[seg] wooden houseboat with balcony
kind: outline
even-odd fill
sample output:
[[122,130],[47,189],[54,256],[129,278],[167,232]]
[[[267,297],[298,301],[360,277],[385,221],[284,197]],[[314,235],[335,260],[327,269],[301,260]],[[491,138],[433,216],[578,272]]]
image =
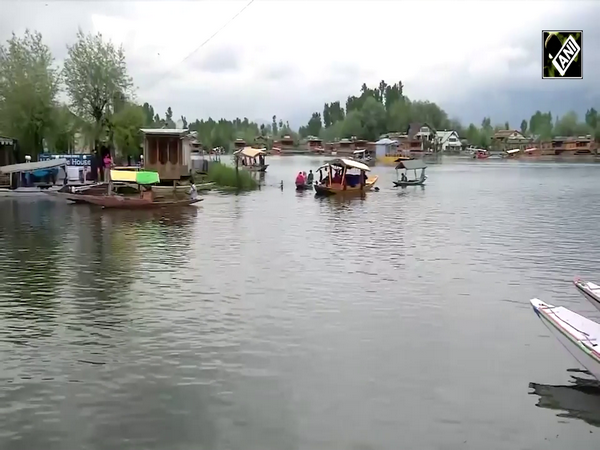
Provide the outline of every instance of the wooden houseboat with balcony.
[[165,181],[174,184],[180,180],[186,180],[190,178],[191,162],[191,140],[188,129],[140,129],[144,135],[143,151],[144,169],[150,171],[158,172],[161,182]]
[[[273,141],[273,147],[280,149],[281,154],[290,154],[297,153],[298,149],[295,144],[294,140],[290,135],[286,135],[277,140]],[[303,151],[299,152],[303,154]]]
[[594,155],[597,149],[596,144],[590,135],[585,136],[580,136],[566,137],[558,136],[554,138],[549,142],[542,146],[542,153],[558,156],[569,156]]
[[309,136],[307,139],[306,143],[307,149],[310,153],[317,154],[323,154],[325,151],[322,140],[318,138],[313,136]]

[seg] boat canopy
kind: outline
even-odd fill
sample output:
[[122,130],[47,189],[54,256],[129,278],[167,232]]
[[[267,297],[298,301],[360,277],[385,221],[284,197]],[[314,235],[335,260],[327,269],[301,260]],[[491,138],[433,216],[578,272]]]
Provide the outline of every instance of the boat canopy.
[[370,171],[371,169],[365,164],[351,159],[343,158],[338,158],[340,159],[335,159],[322,166],[318,170],[331,166],[342,167],[353,168],[364,171]]
[[154,184],[160,182],[159,174],[157,172],[147,171],[119,170],[110,170],[111,181],[122,182],[127,182],[136,183],[141,185],[145,185]]
[[534,147],[532,148],[528,148],[524,150],[526,154],[527,153],[532,153],[538,150],[538,149]]
[[366,151],[366,149],[358,149],[360,150],[356,150],[352,153],[356,155],[364,154]]
[[0,174],[20,173],[27,172],[33,172],[39,170],[45,170],[68,165],[67,159],[61,158],[51,160],[26,163],[22,163],[4,166],[0,166]]
[[515,154],[521,151],[519,150],[521,149],[514,149],[510,150],[507,150],[506,153],[509,154]]
[[421,160],[418,160],[414,159],[412,160],[400,160],[396,167],[396,170],[400,169],[413,170],[424,169],[427,167],[425,163]]
[[263,149],[258,149],[250,147],[246,147],[242,149],[235,152],[233,153],[236,155],[240,155],[251,158],[254,158],[260,155],[266,155],[266,151]]

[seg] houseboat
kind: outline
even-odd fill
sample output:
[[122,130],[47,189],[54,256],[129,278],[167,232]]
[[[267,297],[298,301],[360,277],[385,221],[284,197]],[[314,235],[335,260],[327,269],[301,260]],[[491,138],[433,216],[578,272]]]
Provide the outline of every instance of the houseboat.
[[[331,161],[317,169],[319,180],[314,186],[317,195],[335,195],[360,194],[373,189],[378,177],[376,176],[369,177],[367,174],[371,169],[365,164],[351,159],[339,158]],[[350,173],[351,171],[359,173]]]
[[193,139],[189,134],[189,130],[185,129],[140,129],[144,135],[143,152],[144,170],[153,171],[158,173],[161,181],[174,185],[181,180],[189,180],[191,173],[191,144]]
[[249,147],[244,147],[246,148],[234,152],[234,158],[240,163],[241,167],[247,170],[257,172],[266,172],[268,166],[269,165],[265,163],[266,159],[266,153],[265,149],[257,149]]
[[322,140],[318,138],[313,136],[309,136],[306,143],[308,151],[314,154],[323,154],[325,150],[323,146],[323,142]]
[[[286,153],[290,154],[294,153],[299,150],[297,149],[293,138],[289,135],[285,135],[278,140],[273,141],[273,146],[279,148],[282,154],[286,154]],[[306,153],[303,149],[300,153]]]
[[596,144],[590,135],[586,136],[577,136],[567,137],[557,136],[543,146],[542,154],[560,156],[570,156],[591,155],[596,153]]

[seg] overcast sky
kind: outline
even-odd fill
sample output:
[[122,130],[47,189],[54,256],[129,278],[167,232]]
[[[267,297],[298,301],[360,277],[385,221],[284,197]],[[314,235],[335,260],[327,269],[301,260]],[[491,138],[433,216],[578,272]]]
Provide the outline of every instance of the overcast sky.
[[[186,2],[56,2],[15,2],[0,0],[0,40],[5,41],[12,31],[20,35],[26,28],[40,30],[59,63],[66,55],[66,45],[73,42],[78,28],[100,33],[125,47],[130,72],[138,88],[137,100],[150,102],[161,115],[171,105],[176,117],[199,118],[241,117],[268,122],[274,114],[296,126],[306,123],[312,111],[322,111],[324,102],[340,100],[357,93],[363,82],[375,86],[384,78],[389,84],[401,80],[410,99],[437,101],[453,118],[480,123],[484,115],[491,116],[493,123],[511,122],[516,128],[538,108],[560,114],[572,108],[582,113],[591,106],[600,107],[600,61],[600,31],[596,31],[600,13],[600,1],[449,1],[393,1],[255,0],[247,9],[203,47],[188,56],[248,3],[231,0]],[[541,29],[583,29],[584,80],[541,80]]]

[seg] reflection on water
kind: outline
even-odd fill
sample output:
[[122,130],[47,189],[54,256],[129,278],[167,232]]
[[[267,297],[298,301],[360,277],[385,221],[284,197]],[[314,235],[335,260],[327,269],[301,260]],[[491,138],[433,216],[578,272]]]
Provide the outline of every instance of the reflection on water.
[[600,427],[600,383],[596,380],[582,378],[572,375],[571,384],[567,385],[546,385],[532,382],[528,385],[533,391],[529,393],[540,397],[536,406],[553,410],[564,411],[556,415],[560,417],[573,418],[582,420],[596,427]]
[[[393,189],[394,169],[375,166],[381,190],[358,197],[315,198],[314,193],[296,194],[293,183],[297,171],[315,169],[324,158],[272,158],[262,190],[241,195],[207,194],[201,207],[161,211],[107,211],[55,201],[0,200],[0,449],[194,449],[295,450],[439,448],[512,450],[516,448],[564,449],[565,444],[595,449],[588,423],[569,420],[555,440],[556,417],[535,407],[523,388],[532,378],[560,386],[532,386],[567,410],[594,416],[590,392],[563,385],[565,364],[557,359],[556,341],[544,335],[527,301],[535,296],[596,318],[570,283],[575,274],[596,280],[600,208],[596,207],[598,176],[594,165],[475,163],[431,166],[426,188]],[[586,395],[574,404],[564,399],[565,388],[569,396]]]

